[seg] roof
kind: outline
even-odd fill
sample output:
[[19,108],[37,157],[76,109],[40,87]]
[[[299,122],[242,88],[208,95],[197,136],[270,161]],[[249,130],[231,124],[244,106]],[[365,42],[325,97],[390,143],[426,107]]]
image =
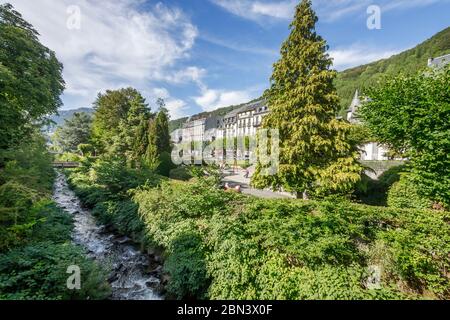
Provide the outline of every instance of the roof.
[[265,104],[263,99],[257,101],[249,103],[229,113],[224,116],[224,118],[228,118],[235,117],[237,114],[245,112],[251,111]]

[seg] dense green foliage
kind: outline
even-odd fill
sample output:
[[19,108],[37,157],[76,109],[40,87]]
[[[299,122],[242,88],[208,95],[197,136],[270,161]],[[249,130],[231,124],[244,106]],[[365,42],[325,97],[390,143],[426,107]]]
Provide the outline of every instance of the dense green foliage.
[[[6,254],[0,256],[0,299],[17,300],[61,300],[84,299],[94,300],[108,298],[111,289],[105,280],[107,276],[104,271],[86,257],[85,252],[80,248],[67,243],[38,242],[38,243],[12,250]],[[68,290],[66,284],[68,275],[66,271],[69,265],[78,265],[82,271],[81,276],[81,290]]]
[[123,157],[127,159],[129,163],[136,165],[145,153],[148,143],[147,139],[148,129],[148,123],[152,115],[149,108],[141,94],[136,90],[132,88],[127,88],[118,90],[109,90],[104,94],[99,94],[97,99],[94,103],[93,130],[92,140],[100,153],[118,157]]
[[148,165],[162,175],[168,177],[170,173],[170,170],[174,168],[171,157],[172,146],[169,131],[169,115],[163,100],[159,98],[158,102],[159,106],[159,110],[155,118],[150,123],[148,133],[148,145],[145,156],[145,160]]
[[185,117],[169,121],[169,132],[172,132],[177,129],[180,129],[185,122],[189,120],[196,120],[204,118],[215,117],[219,117],[224,116],[229,113],[242,107],[246,104],[255,102],[261,99],[259,98],[253,100],[243,104],[236,105],[225,107],[219,108],[210,112],[203,112],[193,115],[189,117]]
[[[45,148],[45,140],[38,135],[34,135],[32,140],[10,149],[1,155],[8,159],[5,168],[0,170],[0,299],[102,299],[108,297],[110,290],[105,280],[107,276],[95,263],[87,259],[84,251],[71,243],[71,234],[73,227],[72,217],[60,209],[50,200],[54,176],[51,159]],[[77,265],[82,269],[81,290],[67,290],[66,283],[68,277],[67,268],[72,265]]]
[[92,120],[90,115],[85,113],[76,113],[70,118],[65,120],[64,125],[58,127],[52,139],[54,144],[58,151],[63,152],[75,152],[79,151],[79,146],[89,144],[91,135]]
[[21,141],[30,137],[36,124],[43,121],[46,115],[56,112],[61,103],[60,96],[64,88],[64,82],[62,78],[62,66],[58,61],[54,53],[39,42],[38,33],[30,24],[23,20],[20,14],[14,10],[10,4],[0,4],[0,148],[4,149],[13,146]]
[[315,32],[315,26],[318,19],[309,0],[304,0],[297,6],[295,17],[290,26],[291,32],[288,38],[282,45],[280,60],[274,64],[270,88],[265,94],[271,112],[264,117],[262,125],[264,129],[278,129],[280,142],[279,151],[279,164],[275,174],[267,174],[264,165],[259,161],[251,183],[255,186],[261,188],[283,189],[287,191],[308,194],[315,193],[319,195],[348,192],[360,180],[361,166],[357,163],[358,154],[356,145],[352,144],[350,138],[352,130],[349,123],[335,118],[338,108],[338,97],[333,83],[336,73],[330,70],[333,61],[326,52],[328,48],[325,41]]
[[170,154],[172,150],[169,131],[169,116],[162,99],[158,99],[159,111],[155,114],[151,112],[143,97],[136,89],[129,88],[112,91],[108,90],[105,94],[100,94],[94,104],[95,113],[91,140],[100,154],[107,158],[120,158],[126,160],[127,166],[134,168],[150,168],[168,177],[172,165]]
[[389,58],[340,72],[335,82],[337,87],[338,94],[341,99],[341,110],[346,110],[349,106],[356,90],[359,89],[365,95],[365,88],[369,88],[385,77],[386,75],[393,76],[401,73],[409,75],[415,74],[419,70],[425,70],[428,58],[441,56],[450,53],[450,26],[416,47]]
[[[208,181],[199,181],[191,183],[165,183],[158,189],[142,189],[133,197],[139,205],[140,215],[145,222],[147,235],[151,241],[166,249],[165,270],[169,272],[171,280],[168,290],[175,298],[194,297],[217,299],[374,299],[419,298],[426,292],[428,298],[448,298],[450,285],[446,272],[449,265],[449,234],[448,215],[430,211],[389,209],[364,206],[333,200],[320,203],[285,200],[260,200],[223,192],[211,186]],[[366,283],[370,266],[378,266],[381,271],[381,283],[379,289],[368,289]]]
[[431,209],[434,203],[422,195],[418,189],[417,184],[412,181],[411,176],[407,174],[403,174],[399,180],[394,184],[393,184],[388,193],[387,203],[389,207],[400,208]]
[[100,223],[114,227],[119,233],[133,237],[137,241],[144,241],[144,227],[137,214],[137,205],[130,200],[130,191],[135,188],[142,186],[154,187],[161,183],[162,177],[145,168],[135,169],[128,167],[124,161],[120,159],[99,159],[94,162],[87,160],[83,162],[81,167],[72,170],[68,170],[68,181],[78,197],[88,208],[92,209],[92,213],[98,218]]
[[[157,247],[164,249],[164,270],[170,278],[167,288],[168,298],[247,299],[418,299],[422,298],[445,299],[450,297],[450,285],[446,270],[450,267],[448,253],[450,249],[450,230],[448,212],[372,207],[354,204],[334,198],[323,202],[290,200],[262,200],[222,191],[217,188],[217,177],[201,178],[200,170],[192,182],[176,182],[150,178],[145,182],[124,183],[127,176],[114,174],[114,179],[98,176],[96,166],[87,166],[69,171],[71,184],[84,203],[90,206],[101,222],[114,227],[121,233],[131,236],[145,246]],[[371,288],[368,281],[373,268],[380,270],[381,276],[379,285]],[[397,180],[399,169],[393,170],[381,179],[387,186]],[[116,181],[121,187],[121,197],[117,197],[103,181]],[[131,192],[124,192],[128,187],[141,183],[140,187]]]
[[40,202],[49,198],[51,193],[52,183],[54,174],[52,169],[49,155],[45,152],[44,139],[35,135],[32,141],[22,144],[5,152],[0,152],[0,156],[4,157],[7,161],[4,168],[0,170],[0,252],[10,249],[27,242],[29,235],[39,220],[37,216]]
[[360,109],[360,115],[375,137],[382,143],[388,145],[391,149],[405,152],[410,159],[411,175],[423,195],[447,206],[450,204],[450,152],[450,66],[443,70],[422,72],[412,76],[400,76],[386,80],[383,84],[368,91],[369,102],[365,103]]

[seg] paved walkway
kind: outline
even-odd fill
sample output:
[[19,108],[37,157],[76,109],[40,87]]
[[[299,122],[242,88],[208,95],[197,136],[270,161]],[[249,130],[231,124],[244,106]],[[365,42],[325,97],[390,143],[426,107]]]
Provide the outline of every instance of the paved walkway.
[[[223,170],[224,177],[222,182],[229,183],[230,187],[234,187],[240,184],[242,191],[242,193],[254,196],[261,198],[272,199],[286,199],[295,198],[291,194],[287,193],[279,192],[275,192],[268,190],[263,190],[255,189],[250,187],[250,178],[245,178],[245,170],[239,169],[234,170],[230,169],[231,170]],[[250,177],[254,174],[254,168],[249,168]]]

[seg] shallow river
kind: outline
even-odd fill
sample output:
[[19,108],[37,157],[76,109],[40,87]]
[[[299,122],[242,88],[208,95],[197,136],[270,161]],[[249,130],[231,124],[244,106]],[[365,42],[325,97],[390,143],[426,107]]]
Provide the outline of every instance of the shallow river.
[[62,173],[59,172],[54,187],[54,201],[67,212],[73,215],[75,226],[73,234],[73,241],[77,244],[83,246],[87,251],[89,257],[108,267],[111,271],[109,279],[112,289],[112,294],[111,299],[118,300],[159,300],[163,298],[155,292],[155,288],[159,286],[160,280],[155,276],[151,272],[149,257],[141,252],[131,243],[130,239],[124,237],[120,237],[107,231],[106,228],[97,224],[95,219],[90,212],[82,207],[80,202],[72,190],[70,190],[65,177]]

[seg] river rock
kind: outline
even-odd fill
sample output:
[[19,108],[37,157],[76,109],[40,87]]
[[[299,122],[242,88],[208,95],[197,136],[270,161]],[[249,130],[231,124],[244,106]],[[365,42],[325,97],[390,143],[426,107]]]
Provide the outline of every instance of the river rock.
[[129,238],[125,236],[120,238],[119,238],[115,240],[115,242],[122,245],[123,244],[129,243],[133,241]]
[[159,284],[160,286],[160,281],[157,279],[155,278],[150,280],[145,283],[148,288],[152,288],[154,289],[158,288]]
[[161,284],[164,286],[166,286],[170,280],[170,276],[167,274],[163,274],[161,278]]
[[160,265],[158,266],[154,269],[151,272],[150,270],[150,275],[157,276],[159,276],[161,274],[163,267]]

